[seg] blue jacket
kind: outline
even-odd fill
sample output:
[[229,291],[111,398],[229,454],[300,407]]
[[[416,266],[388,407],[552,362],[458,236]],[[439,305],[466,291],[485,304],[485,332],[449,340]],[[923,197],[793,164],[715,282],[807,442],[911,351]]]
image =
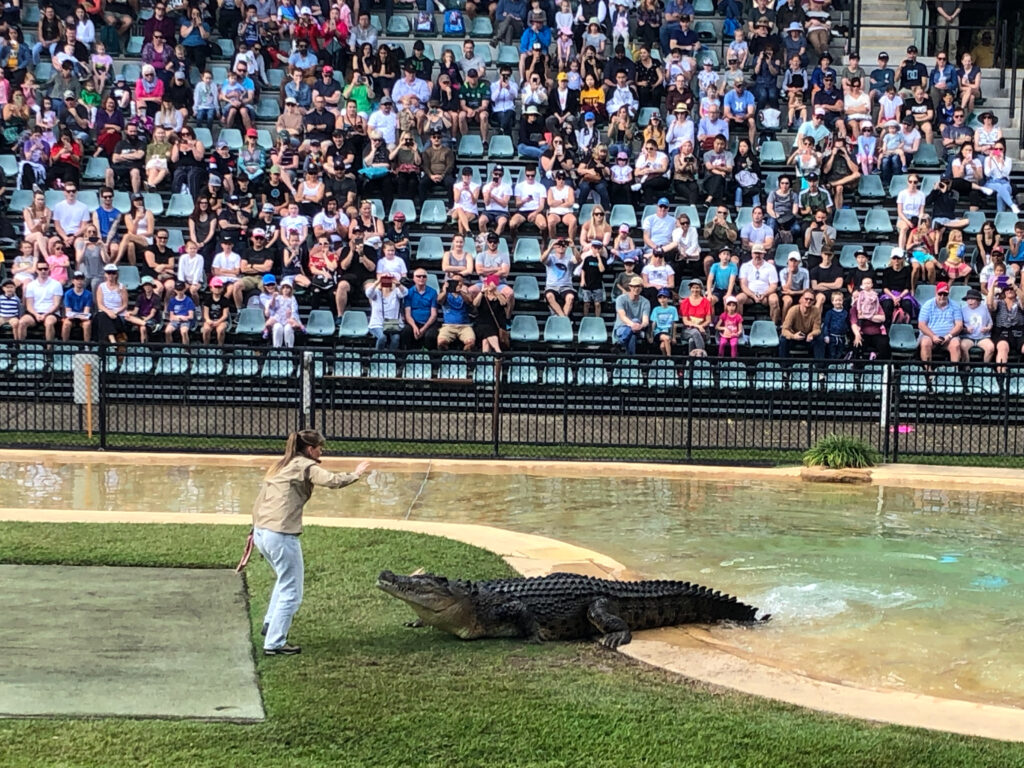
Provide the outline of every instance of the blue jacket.
[[847,310],[837,310],[830,308],[822,318],[821,329],[822,336],[837,337],[844,339],[849,330],[849,314]]
[[532,49],[534,43],[539,41],[543,53],[547,54],[549,50],[551,42],[551,27],[544,27],[538,32],[528,27],[523,33],[521,38],[520,53],[529,53]]
[[495,21],[501,21],[507,16],[521,19],[525,24],[527,16],[528,8],[525,0],[499,0],[495,14]]

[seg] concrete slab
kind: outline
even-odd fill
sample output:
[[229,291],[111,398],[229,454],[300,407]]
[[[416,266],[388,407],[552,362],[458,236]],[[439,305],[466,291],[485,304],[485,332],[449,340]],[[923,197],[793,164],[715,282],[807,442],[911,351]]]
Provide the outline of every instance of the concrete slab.
[[263,720],[264,714],[254,666],[245,591],[241,577],[230,570],[108,567],[0,565],[0,648],[4,648],[4,663],[0,665],[0,716],[108,716],[191,718],[240,721]]

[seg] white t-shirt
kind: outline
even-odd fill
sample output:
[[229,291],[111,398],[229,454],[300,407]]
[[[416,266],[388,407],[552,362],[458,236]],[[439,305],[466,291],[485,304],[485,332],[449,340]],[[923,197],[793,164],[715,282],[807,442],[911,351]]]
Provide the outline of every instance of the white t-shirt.
[[919,217],[924,209],[926,199],[924,194],[920,189],[913,191],[908,188],[899,191],[897,198],[897,204],[902,206],[902,210],[903,214],[906,218]]
[[765,294],[771,289],[771,285],[779,282],[778,273],[774,264],[764,261],[758,268],[752,261],[740,266],[740,280],[747,280],[747,287],[756,294]]
[[398,121],[397,110],[393,110],[389,115],[385,115],[382,111],[378,110],[371,114],[368,121],[368,129],[379,131],[382,135],[386,144],[390,146],[395,144],[397,135]]
[[674,275],[674,269],[670,265],[664,264],[659,266],[651,263],[644,267],[641,273],[647,279],[651,286],[660,288],[669,286],[669,278]]
[[[489,188],[492,195],[496,194],[507,199],[511,197],[512,193],[512,187],[507,183],[503,181],[498,183],[490,182],[484,186],[485,190]],[[492,197],[490,202],[485,205],[485,210],[490,211],[504,213],[508,213],[508,203],[500,204]]]
[[[241,261],[240,256],[233,251],[226,253],[220,252],[215,257],[212,264],[214,269],[236,270],[240,269]],[[239,277],[232,275],[220,275],[221,280],[226,283],[237,281]]]
[[530,183],[526,181],[521,181],[516,184],[515,191],[515,196],[520,202],[518,206],[518,212],[528,212],[537,210],[540,207],[541,201],[546,200],[546,188],[538,182]]
[[455,207],[466,212],[474,215],[479,212],[477,201],[479,196],[479,192],[480,186],[470,181],[467,185],[460,181],[453,187],[455,202]]
[[87,205],[77,200],[72,204],[63,199],[53,207],[53,219],[60,224],[64,232],[68,234],[77,234],[81,226],[90,220],[90,211]]
[[283,232],[287,233],[293,230],[299,232],[301,237],[307,230],[309,225],[309,221],[307,217],[300,215],[294,216],[284,216],[280,221],[280,227]]
[[386,274],[391,275],[399,279],[404,278],[408,271],[404,260],[400,257],[396,257],[392,259],[381,257],[377,262],[375,271],[377,275]]
[[51,312],[57,307],[58,303],[64,292],[61,283],[49,276],[42,284],[37,280],[33,280],[25,285],[23,289],[26,307],[32,302],[32,307],[36,313],[43,314]]
[[339,222],[337,213],[332,217],[325,211],[321,211],[314,216],[312,224],[314,228],[320,226],[325,234],[331,234],[337,231]]

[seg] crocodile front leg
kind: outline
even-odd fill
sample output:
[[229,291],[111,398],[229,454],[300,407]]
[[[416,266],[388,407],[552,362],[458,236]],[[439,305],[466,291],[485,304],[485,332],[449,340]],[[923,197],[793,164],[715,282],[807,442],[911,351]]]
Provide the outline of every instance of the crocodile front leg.
[[602,636],[599,641],[605,647],[613,649],[631,642],[631,633],[628,626],[624,620],[614,612],[614,607],[611,601],[605,598],[598,598],[591,603],[588,609],[587,617],[591,624],[601,632]]

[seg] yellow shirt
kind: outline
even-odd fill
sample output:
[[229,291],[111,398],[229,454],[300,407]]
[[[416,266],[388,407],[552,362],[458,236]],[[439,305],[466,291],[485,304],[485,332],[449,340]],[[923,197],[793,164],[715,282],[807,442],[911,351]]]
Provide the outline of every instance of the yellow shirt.
[[253,507],[253,526],[281,533],[299,535],[302,531],[302,513],[304,505],[312,495],[313,487],[341,488],[357,481],[358,477],[354,474],[334,473],[320,467],[318,463],[304,456],[297,456],[276,474],[265,479]]

